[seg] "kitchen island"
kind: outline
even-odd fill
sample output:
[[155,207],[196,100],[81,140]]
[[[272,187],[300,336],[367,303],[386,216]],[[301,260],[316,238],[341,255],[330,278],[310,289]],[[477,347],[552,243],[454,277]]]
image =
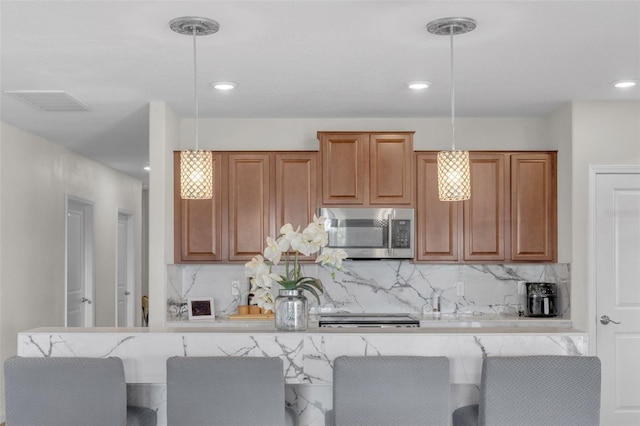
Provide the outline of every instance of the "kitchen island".
[[450,360],[452,389],[452,409],[476,401],[483,357],[502,355],[586,355],[588,343],[587,334],[567,327],[527,326],[477,327],[458,326],[407,328],[322,328],[310,327],[306,332],[288,333],[277,332],[270,323],[216,321],[211,323],[185,324],[178,327],[152,328],[40,328],[18,333],[18,355],[28,357],[98,357],[117,356],[123,359],[130,402],[158,409],[159,426],[166,423],[166,358],[173,356],[278,356],[284,361],[287,404],[297,410],[300,425],[324,425],[324,413],[332,407],[331,390],[333,360],[340,355],[395,355],[447,356]]

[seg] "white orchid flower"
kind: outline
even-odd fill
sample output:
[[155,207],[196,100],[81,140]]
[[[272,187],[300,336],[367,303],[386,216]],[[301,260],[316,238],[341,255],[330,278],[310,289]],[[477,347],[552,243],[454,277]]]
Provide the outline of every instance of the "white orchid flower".
[[326,220],[326,218],[322,216],[318,217],[314,214],[313,219],[313,223],[317,226],[322,227],[320,228],[324,229],[324,224]]
[[245,266],[252,269],[253,274],[254,278],[250,280],[253,286],[252,289],[256,287],[263,287],[270,288],[274,281],[278,282],[282,280],[281,276],[275,273],[272,273],[269,265],[264,262],[264,258],[260,255],[256,255],[250,262],[248,262]]
[[273,263],[273,265],[277,265],[280,262],[282,254],[280,247],[277,241],[270,237],[267,237],[266,242],[267,242],[267,246],[264,251],[264,257]]
[[267,271],[262,273],[257,273],[255,279],[255,283],[256,287],[263,288],[270,288],[274,282],[278,282],[282,281],[282,277],[275,273],[269,273],[267,269]]
[[259,288],[252,292],[253,296],[252,301],[255,301],[258,306],[262,308],[266,311],[269,310],[273,310],[273,299],[271,294],[269,290],[263,288]]
[[255,271],[256,278],[258,276],[269,275],[270,273],[270,267],[265,263],[261,263],[256,266]]
[[275,306],[273,302],[266,302],[266,300],[263,304],[262,308],[263,308],[265,312],[272,311],[274,310],[274,306]]
[[292,226],[289,222],[281,227],[280,232],[284,237],[285,238],[289,239],[294,235],[299,233],[300,227],[299,225],[295,231]]
[[323,217],[318,218],[316,215],[314,215],[313,222],[308,225],[303,232],[304,236],[315,245],[317,246],[318,250],[322,247],[326,246],[328,242],[328,235],[324,228],[324,224],[325,218]]
[[314,253],[318,251],[319,247],[318,247],[311,241],[307,239],[301,234],[299,234],[299,238],[291,241],[291,245],[294,250],[298,251],[304,255],[309,256]]
[[294,232],[293,227],[290,223],[286,223],[286,224],[282,226],[280,230],[280,234],[285,235],[285,236],[290,233],[292,233]]
[[[269,291],[274,283],[278,283],[285,288],[298,288],[309,291],[316,297],[318,292],[322,294],[322,286],[319,280],[302,276],[302,272],[298,254],[309,256],[317,252],[328,243],[328,235],[324,229],[325,218],[314,216],[313,222],[308,224],[304,231],[300,232],[300,225],[295,230],[289,222],[281,227],[279,236],[275,239],[271,237],[267,237],[263,255],[257,255],[245,264],[247,270],[246,275],[250,277],[252,293],[257,304],[266,310],[273,309],[273,297]],[[326,264],[340,263],[347,256],[340,257],[339,253],[331,256],[326,254],[317,261]],[[281,266],[283,256],[286,256],[286,265],[284,273],[281,275],[272,271],[274,267]],[[293,262],[290,261],[290,255],[295,252]],[[310,288],[310,282],[314,283],[313,288]]]
[[315,233],[317,232],[324,231],[324,221],[327,220],[323,217],[318,218],[314,213],[313,221],[307,226],[307,227],[304,232],[308,232],[307,231]]
[[337,249],[325,248],[322,254],[317,257],[315,262],[324,265],[328,265],[340,269],[342,265],[342,261],[347,258],[347,253],[341,249]]
[[300,248],[302,246],[304,238],[302,234],[298,232],[294,232],[286,236],[289,242],[291,249],[295,250],[296,251],[301,251]]
[[256,270],[259,264],[264,264],[264,258],[260,255],[258,255],[253,257],[251,261],[247,262],[245,265],[245,267],[252,270]]
[[328,235],[323,229],[313,225],[308,226],[303,232],[303,237],[317,248],[314,252],[317,252],[320,248],[325,246],[328,242]]
[[299,231],[300,229],[300,225],[295,231],[291,224],[287,223],[282,227],[280,231],[282,235],[281,236],[280,247],[282,252],[288,252],[290,247],[295,250],[294,245],[294,241],[299,240],[302,236]]
[[283,236],[282,236],[277,240],[278,242],[278,246],[281,253],[288,253],[291,249],[291,247],[289,239],[288,239]]
[[278,244],[278,249],[281,253],[285,253],[289,251],[290,249],[290,244],[289,240],[284,237],[284,235],[282,235],[276,240],[277,246]]

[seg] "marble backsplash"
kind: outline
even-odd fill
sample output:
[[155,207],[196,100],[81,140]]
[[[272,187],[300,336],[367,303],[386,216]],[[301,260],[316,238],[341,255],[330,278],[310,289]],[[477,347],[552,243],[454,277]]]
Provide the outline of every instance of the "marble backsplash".
[[[533,282],[552,282],[558,284],[558,297],[559,317],[570,320],[570,264],[415,264],[408,261],[378,260],[373,261],[344,261],[343,269],[332,276],[330,270],[315,264],[304,264],[303,269],[304,275],[320,277],[325,288],[319,305],[313,297],[309,299],[312,312],[393,313],[421,313],[429,308],[435,295],[439,295],[442,313],[515,315],[524,308],[525,296],[519,293],[518,281]],[[222,317],[236,312],[238,304],[246,304],[249,285],[243,264],[225,264],[221,265],[168,265],[167,308],[167,321],[186,317],[186,300],[191,297],[213,297],[216,317]],[[232,295],[232,281],[240,281],[241,294],[238,298]],[[458,296],[457,282],[464,282],[464,295]]]

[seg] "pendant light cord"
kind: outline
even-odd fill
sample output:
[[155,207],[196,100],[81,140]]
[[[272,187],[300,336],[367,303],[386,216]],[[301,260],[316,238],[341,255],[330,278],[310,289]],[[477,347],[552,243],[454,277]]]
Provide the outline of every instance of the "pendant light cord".
[[453,25],[450,29],[450,51],[451,79],[451,113],[452,135],[452,151],[455,151],[455,91],[454,68],[454,46],[453,42],[454,32]]
[[193,41],[193,56],[194,78],[194,94],[195,116],[195,147],[198,152],[198,140],[199,128],[198,130],[199,122],[199,106],[198,102],[197,81],[197,53],[196,46],[197,32],[197,28],[195,25],[192,27]]

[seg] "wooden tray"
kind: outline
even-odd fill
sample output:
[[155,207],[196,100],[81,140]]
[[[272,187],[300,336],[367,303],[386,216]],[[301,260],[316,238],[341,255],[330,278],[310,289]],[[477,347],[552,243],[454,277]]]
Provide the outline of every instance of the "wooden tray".
[[269,313],[265,314],[231,314],[228,316],[229,320],[263,320],[274,319],[274,314],[272,313]]

